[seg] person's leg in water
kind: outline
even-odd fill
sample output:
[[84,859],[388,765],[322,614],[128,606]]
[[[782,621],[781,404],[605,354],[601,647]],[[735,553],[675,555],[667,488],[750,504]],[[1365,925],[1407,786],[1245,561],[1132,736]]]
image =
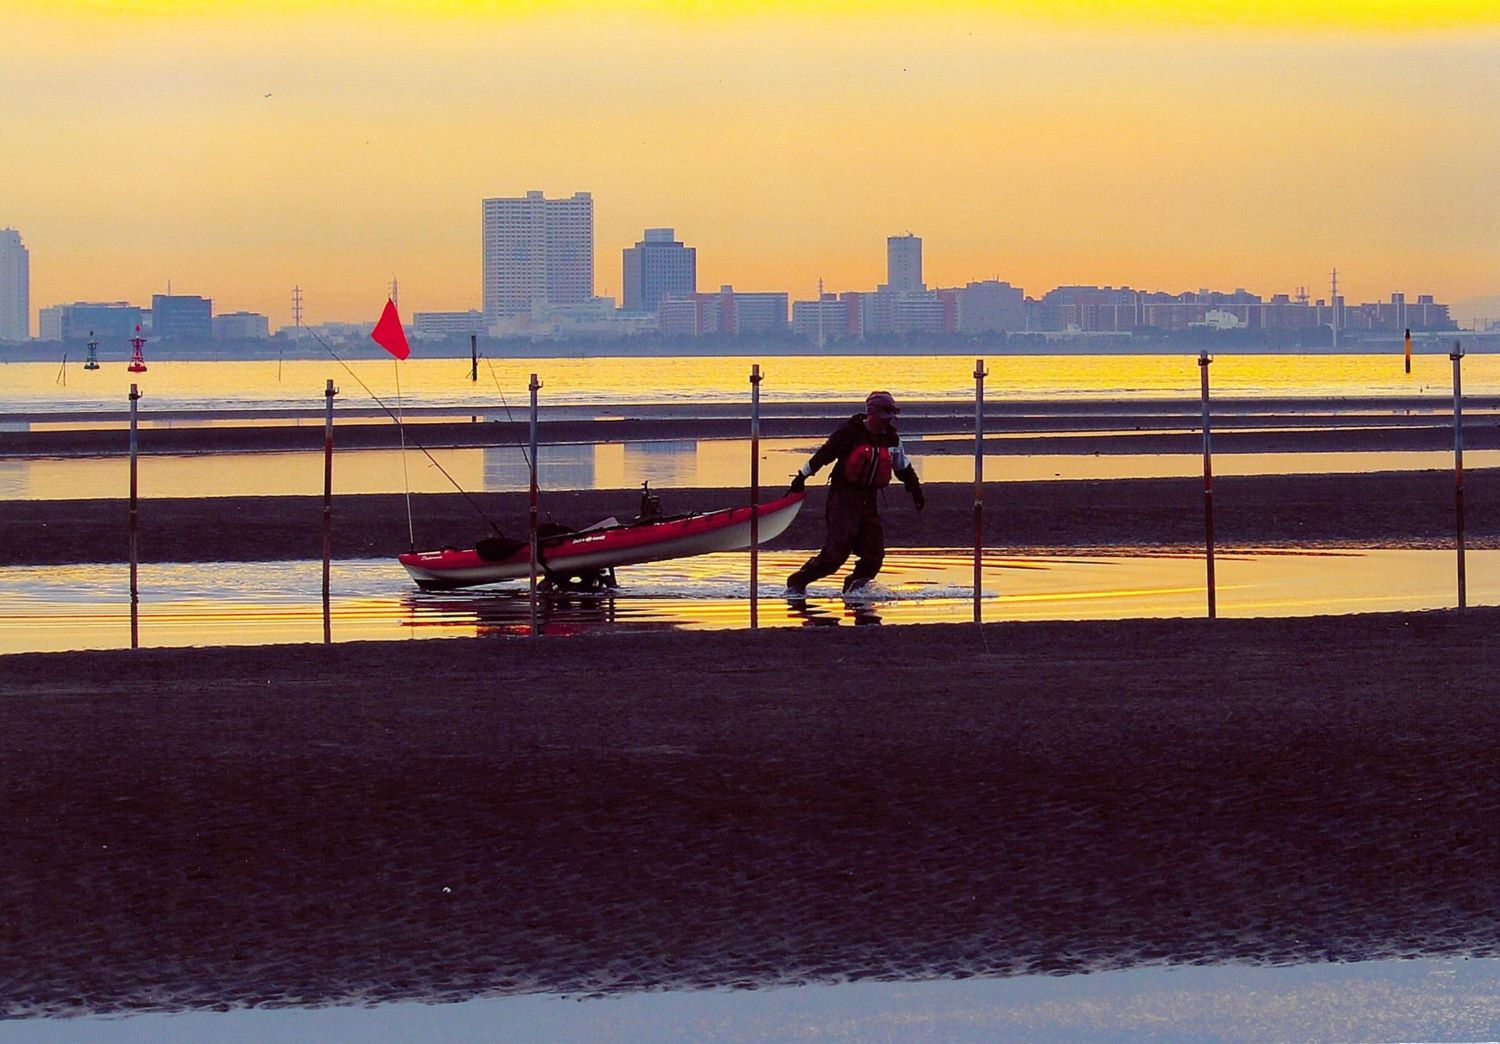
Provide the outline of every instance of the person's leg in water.
[[858,491],[847,490],[838,486],[830,486],[825,509],[826,534],[822,549],[787,579],[787,595],[795,597],[803,595],[808,584],[831,574],[841,568],[850,555],[860,528],[863,510]]
[[857,557],[856,565],[844,582],[843,589],[846,594],[856,591],[870,583],[882,568],[885,552],[883,526],[872,492],[865,511],[862,516],[852,544],[852,551]]

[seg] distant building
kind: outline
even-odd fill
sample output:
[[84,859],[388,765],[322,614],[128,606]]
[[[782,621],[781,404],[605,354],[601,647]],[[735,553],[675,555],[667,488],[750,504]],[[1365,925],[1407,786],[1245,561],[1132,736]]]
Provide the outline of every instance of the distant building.
[[213,339],[218,341],[237,340],[251,340],[270,339],[269,318],[260,314],[242,311],[213,316],[211,322]]
[[151,333],[157,339],[184,342],[206,342],[213,339],[212,300],[194,295],[181,295],[153,294],[151,313]]
[[483,312],[476,310],[459,312],[415,312],[412,317],[412,331],[415,338],[435,340],[455,336],[483,335],[486,330]]
[[968,283],[965,287],[956,291],[957,303],[957,331],[966,334],[1025,331],[1026,327],[1025,293],[1007,282],[987,280]]
[[483,312],[487,325],[507,316],[529,313],[534,305],[565,306],[588,304],[593,298],[594,217],[592,195],[581,191],[566,199],[546,199],[541,191],[529,191],[524,197],[483,199]]
[[665,296],[683,296],[696,292],[696,249],[675,241],[673,228],[645,229],[643,239],[623,252],[623,309],[628,312],[657,312]]
[[660,306],[660,329],[663,334],[700,336],[710,334],[737,335],[759,333],[782,333],[788,329],[788,294],[781,292],[737,292],[729,285],[723,285],[718,292],[704,292],[665,298]]
[[122,302],[104,303],[88,302],[77,302],[70,304],[51,306],[39,311],[39,335],[42,340],[86,342],[91,336],[100,341],[129,339],[145,321],[145,309]]
[[18,231],[10,228],[0,229],[0,342],[19,342],[28,340],[30,336],[29,255]]
[[917,293],[926,289],[922,273],[922,239],[909,233],[904,235],[887,237],[888,273],[887,283],[883,288],[897,294]]

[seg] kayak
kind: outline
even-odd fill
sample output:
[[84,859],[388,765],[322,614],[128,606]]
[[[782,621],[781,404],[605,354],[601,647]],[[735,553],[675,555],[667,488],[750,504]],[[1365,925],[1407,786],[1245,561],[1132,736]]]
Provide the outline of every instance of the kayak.
[[[538,544],[539,569],[543,577],[562,585],[606,574],[618,567],[722,551],[738,550],[750,547],[751,508],[746,506],[708,512],[640,518],[623,523],[610,519],[580,531],[540,537]],[[530,551],[528,542],[499,539],[481,541],[471,549],[445,548],[441,550],[401,554],[398,560],[422,590],[444,590],[530,578]],[[763,542],[781,535],[793,521],[806,498],[806,493],[792,493],[756,507],[759,541]]]

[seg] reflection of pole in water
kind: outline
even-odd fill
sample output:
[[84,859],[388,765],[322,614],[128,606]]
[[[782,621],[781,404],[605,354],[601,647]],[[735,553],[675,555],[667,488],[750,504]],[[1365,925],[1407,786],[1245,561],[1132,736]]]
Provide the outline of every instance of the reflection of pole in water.
[[1458,608],[1466,608],[1465,528],[1462,415],[1461,362],[1463,355],[1460,342],[1455,340],[1451,355],[1453,378],[1453,412],[1455,463],[1455,493],[1457,568],[1457,590]]

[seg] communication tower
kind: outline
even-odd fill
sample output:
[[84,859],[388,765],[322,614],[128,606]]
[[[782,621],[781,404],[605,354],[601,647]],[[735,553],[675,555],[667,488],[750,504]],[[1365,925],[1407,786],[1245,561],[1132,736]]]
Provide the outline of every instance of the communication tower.
[[294,286],[292,297],[293,304],[292,311],[294,323],[294,328],[299,335],[302,324],[303,300],[303,296],[300,286]]

